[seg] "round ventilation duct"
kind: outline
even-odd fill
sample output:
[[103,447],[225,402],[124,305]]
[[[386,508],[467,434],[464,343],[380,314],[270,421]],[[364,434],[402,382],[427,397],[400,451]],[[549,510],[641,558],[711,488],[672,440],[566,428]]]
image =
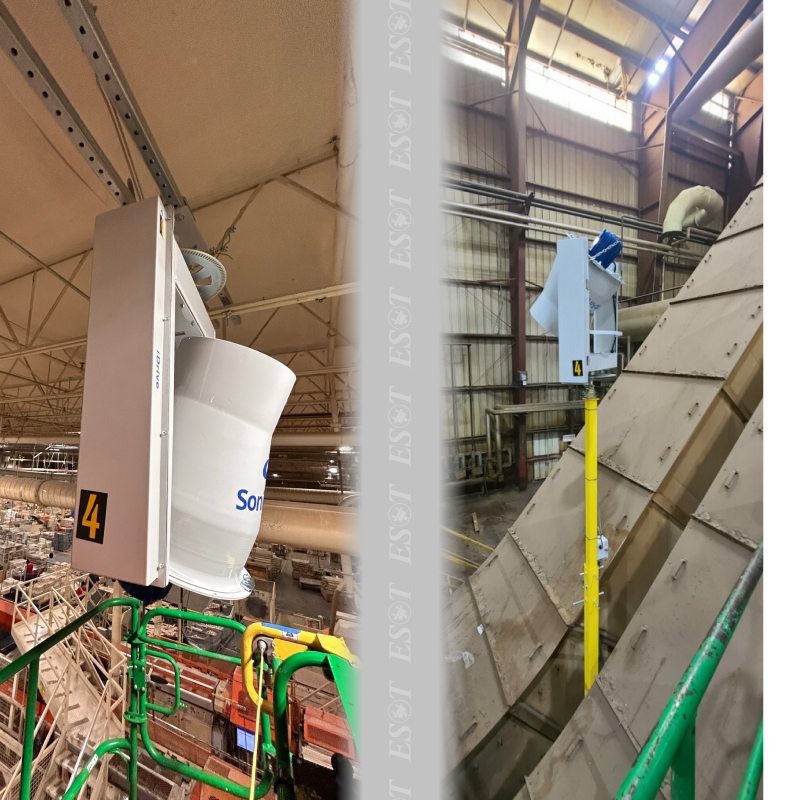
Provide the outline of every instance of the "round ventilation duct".
[[182,249],[181,252],[194,281],[202,300],[206,302],[216,296],[225,286],[227,275],[225,267],[217,258],[201,251],[192,249]]

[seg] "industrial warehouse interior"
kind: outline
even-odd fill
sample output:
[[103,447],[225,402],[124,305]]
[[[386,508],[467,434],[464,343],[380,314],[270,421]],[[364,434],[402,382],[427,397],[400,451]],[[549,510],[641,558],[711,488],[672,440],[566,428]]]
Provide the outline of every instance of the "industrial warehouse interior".
[[478,800],[545,800],[761,797],[762,742],[763,196],[763,3],[737,0],[443,0],[442,350],[442,477],[446,491],[441,520],[446,688],[443,696],[445,796]]
[[[783,160],[764,200],[764,3],[757,0],[293,0],[0,0],[0,800],[373,800],[760,800],[793,764],[795,694],[786,675],[770,681],[770,668],[791,665],[793,566],[792,533],[774,537],[769,591],[763,581],[763,526],[784,531],[792,519],[794,336],[793,143],[772,144],[798,126],[773,121],[791,113],[792,45],[770,43],[774,31],[796,36],[797,26],[769,12],[769,51],[786,54],[784,103],[771,101],[768,160]],[[782,270],[767,306],[785,329],[768,357],[781,361],[782,423],[763,456],[765,391],[764,348],[764,268]]]
[[360,501],[357,288],[353,251],[356,89],[346,2],[163,4],[73,0],[3,0],[0,9],[0,557],[0,798],[116,798],[345,797],[359,777],[358,731],[353,709],[360,643],[361,567],[356,543]]

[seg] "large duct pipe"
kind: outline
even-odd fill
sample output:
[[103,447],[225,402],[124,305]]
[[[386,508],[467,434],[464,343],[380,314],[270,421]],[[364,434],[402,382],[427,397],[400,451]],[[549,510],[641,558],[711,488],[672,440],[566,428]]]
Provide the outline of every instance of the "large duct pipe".
[[63,481],[41,480],[34,478],[25,478],[0,475],[0,498],[47,506],[70,509],[75,507],[76,487],[74,483]]
[[[327,431],[306,433],[300,432],[288,432],[279,430],[274,433],[272,439],[272,448],[306,446],[337,448],[358,446],[358,435],[353,432],[347,432],[335,433]],[[44,445],[52,444],[69,445],[80,445],[80,439],[79,435],[45,435],[36,436],[12,436],[0,437],[0,444],[11,445],[29,445],[33,444]]]
[[[318,504],[292,503],[264,500],[261,524],[258,536],[259,542],[280,544],[295,548],[312,549],[349,555],[358,555],[358,511]],[[72,510],[76,504],[76,484],[63,481],[43,481],[32,478],[0,476],[0,498]]]
[[80,441],[80,437],[76,435],[45,434],[36,436],[6,436],[0,437],[0,444],[9,445],[48,445],[52,444],[65,445],[79,445]]
[[308,446],[335,448],[350,447],[358,447],[358,434],[351,432],[342,432],[338,433],[330,432],[293,433],[277,431],[272,436],[272,448],[285,447]]
[[663,225],[663,232],[660,238],[673,238],[683,235],[683,231],[689,227],[703,227],[722,216],[724,205],[723,198],[715,191],[708,187],[697,186],[686,189],[679,193],[667,209]]
[[709,67],[673,114],[673,122],[680,122],[688,120],[700,112],[703,106],[753,63],[763,52],[763,13],[760,13],[745,29],[734,38]]
[[262,519],[257,541],[264,544],[278,544],[293,548],[311,549],[348,555],[359,555],[358,528],[359,512],[347,509],[330,507],[319,504],[306,504],[264,501]]
[[618,328],[625,337],[630,337],[633,342],[643,342],[671,303],[667,299],[648,304],[632,306],[620,309],[618,313]]
[[341,492],[334,490],[275,487],[267,487],[264,492],[264,499],[273,501],[312,503],[338,506],[343,504],[347,501],[351,504],[350,498],[358,498],[358,493],[352,492]]

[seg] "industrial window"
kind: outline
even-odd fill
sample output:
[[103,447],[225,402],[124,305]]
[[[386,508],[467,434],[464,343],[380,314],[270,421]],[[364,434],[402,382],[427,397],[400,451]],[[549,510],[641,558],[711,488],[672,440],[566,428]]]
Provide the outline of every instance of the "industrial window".
[[731,108],[731,97],[723,91],[716,95],[708,102],[703,106],[702,110],[720,119],[728,121],[730,116]]
[[[614,92],[603,89],[528,58],[527,65],[527,89],[528,93],[575,112],[628,131],[632,129],[632,103],[617,96]],[[505,70],[497,61],[503,57],[503,46],[462,30],[445,22],[444,28],[446,36],[445,55],[456,62],[499,78],[503,84],[505,80]]]
[[527,66],[527,89],[528,93],[602,122],[630,131],[632,127],[632,105],[631,101],[621,99],[613,92],[592,85],[580,79],[529,59]]
[[[504,57],[504,50],[503,46],[461,29],[449,23],[444,23],[443,27],[447,42],[444,49],[446,56],[456,62],[499,78],[503,81],[505,80],[505,70],[496,60]],[[483,53],[487,54],[488,58],[482,58]]]
[[451,60],[477,70],[490,74],[503,80],[505,77],[505,72],[503,67],[486,60],[470,53],[448,45],[446,45],[445,50],[446,54]]

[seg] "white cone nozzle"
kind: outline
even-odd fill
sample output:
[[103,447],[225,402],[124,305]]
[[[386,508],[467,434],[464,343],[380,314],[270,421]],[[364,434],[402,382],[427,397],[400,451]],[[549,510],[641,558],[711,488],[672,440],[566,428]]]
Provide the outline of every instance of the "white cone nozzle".
[[172,490],[172,519],[169,549],[169,580],[174,583],[202,595],[231,600],[248,596],[254,584],[244,567],[259,531],[266,474],[273,432],[296,379],[294,373],[280,362],[249,348],[218,339],[187,337],[176,350]]

